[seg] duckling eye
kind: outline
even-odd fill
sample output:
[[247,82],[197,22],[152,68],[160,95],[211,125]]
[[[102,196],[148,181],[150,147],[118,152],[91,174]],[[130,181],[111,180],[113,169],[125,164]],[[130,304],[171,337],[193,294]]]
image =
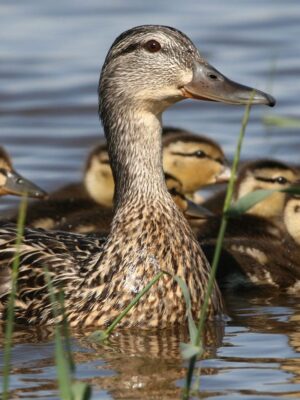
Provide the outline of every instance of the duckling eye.
[[285,184],[289,181],[284,177],[280,176],[281,177],[276,178],[276,182],[280,184]]
[[158,52],[161,48],[161,46],[159,42],[155,40],[149,40],[144,46],[144,48],[148,51],[152,53]]
[[206,157],[206,153],[203,151],[199,150],[194,153],[197,158],[202,158]]

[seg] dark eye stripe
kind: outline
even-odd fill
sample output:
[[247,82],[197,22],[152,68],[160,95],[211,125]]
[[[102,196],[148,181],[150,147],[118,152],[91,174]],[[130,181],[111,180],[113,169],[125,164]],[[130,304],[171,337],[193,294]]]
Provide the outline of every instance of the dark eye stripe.
[[[275,183],[281,183],[279,182],[278,182],[277,178],[269,178],[261,177],[257,176],[259,177],[255,177],[256,180],[264,182]],[[286,184],[288,183],[290,184],[291,182],[287,180],[285,181],[287,182],[282,182],[282,184]]]
[[203,153],[203,157],[197,157],[197,152],[189,153],[175,152],[171,152],[172,155],[176,155],[184,157],[194,157],[199,159],[204,158],[206,158],[214,161],[221,164],[221,165],[225,165],[224,164],[223,160],[219,159],[220,158],[215,159],[204,152]]
[[0,168],[0,172],[2,175],[7,176],[7,172],[8,172],[6,169],[2,168]]
[[115,57],[127,54],[135,51],[140,45],[139,43],[132,43],[126,47],[116,54]]

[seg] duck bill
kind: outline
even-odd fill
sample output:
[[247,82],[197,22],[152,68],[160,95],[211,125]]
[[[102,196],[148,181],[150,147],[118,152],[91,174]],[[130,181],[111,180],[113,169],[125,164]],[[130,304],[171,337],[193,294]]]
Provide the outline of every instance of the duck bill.
[[228,166],[224,166],[223,170],[221,171],[219,175],[216,176],[216,183],[225,183],[229,181],[231,176],[231,168]]
[[183,86],[182,91],[183,96],[187,98],[220,102],[231,104],[242,105],[248,104],[250,100],[252,104],[264,104],[273,107],[276,102],[272,96],[259,90],[239,84],[227,78],[213,67],[207,63],[199,61],[195,63],[193,70],[193,78],[191,82]]
[[200,205],[194,203],[193,201],[186,199],[187,203],[187,209],[185,210],[185,214],[188,218],[192,218],[205,219],[209,217],[213,216],[213,213],[211,211],[204,207]]
[[47,193],[36,185],[30,181],[18,174],[16,171],[12,170],[12,171],[7,172],[6,179],[3,189],[9,194],[20,196],[25,195],[29,197],[38,198],[45,198],[47,195]]

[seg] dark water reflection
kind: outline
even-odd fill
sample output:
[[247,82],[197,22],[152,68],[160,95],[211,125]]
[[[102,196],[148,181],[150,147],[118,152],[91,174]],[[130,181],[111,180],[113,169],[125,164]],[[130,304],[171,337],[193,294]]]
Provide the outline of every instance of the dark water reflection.
[[[212,0],[205,2],[196,0],[143,2],[135,0],[109,2],[102,0],[66,0],[43,2],[37,0],[11,1],[0,4],[1,26],[0,61],[0,117],[1,143],[7,147],[20,171],[48,190],[80,177],[82,164],[87,151],[103,133],[97,118],[97,85],[99,70],[109,46],[117,34],[129,27],[143,23],[160,23],[174,26],[187,33],[215,66],[233,79],[271,91],[278,101],[276,109],[257,108],[253,111],[243,152],[243,159],[271,156],[290,162],[299,163],[300,137],[297,129],[267,128],[262,125],[262,117],[268,113],[299,116],[300,102],[300,4],[298,0],[255,0],[242,2],[238,0]],[[252,295],[227,299],[230,321],[225,325],[216,325],[212,331],[205,358],[201,363],[201,389],[198,398],[251,399],[300,398],[299,320],[300,316],[298,300],[285,297],[259,297]],[[178,355],[179,335],[165,333],[159,335],[121,333],[113,339],[110,347],[93,346],[81,335],[73,339],[78,378],[91,382],[94,390],[93,399],[118,398],[132,398],[171,399],[179,397],[187,368]],[[18,332],[13,355],[12,398],[33,399],[58,399],[55,387],[56,374],[53,361],[54,342],[43,332]],[[177,105],[167,112],[164,118],[166,123],[205,133],[220,141],[230,159],[233,153],[243,108],[207,103],[200,104],[187,101]],[[4,200],[1,207],[14,203]]]

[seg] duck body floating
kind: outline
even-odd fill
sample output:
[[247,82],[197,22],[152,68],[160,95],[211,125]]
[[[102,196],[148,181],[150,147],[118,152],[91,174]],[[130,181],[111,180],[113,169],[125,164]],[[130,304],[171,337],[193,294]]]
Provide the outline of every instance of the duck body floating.
[[[104,62],[99,83],[99,113],[104,127],[115,184],[115,212],[109,236],[103,245],[76,234],[25,230],[23,242],[20,251],[20,261],[15,314],[16,322],[42,325],[55,323],[44,275],[44,266],[48,268],[55,291],[64,290],[66,314],[71,327],[104,326],[112,321],[129,303],[138,292],[160,271],[167,272],[125,317],[121,322],[122,326],[149,328],[161,328],[186,322],[186,305],[180,288],[171,275],[179,275],[187,284],[190,292],[192,312],[196,318],[201,309],[210,271],[210,267],[190,227],[168,192],[162,168],[161,114],[169,106],[187,97],[220,101],[236,104],[247,104],[254,90],[228,80],[205,61],[188,37],[173,28],[154,25],[136,27],[123,33],[115,40]],[[6,276],[0,287],[0,298],[3,315],[10,290],[10,271],[15,252],[16,228],[3,225],[0,230],[0,258],[1,277]],[[215,283],[208,308],[208,319],[223,311],[222,297]],[[274,105],[275,99],[257,90],[252,103]]]

